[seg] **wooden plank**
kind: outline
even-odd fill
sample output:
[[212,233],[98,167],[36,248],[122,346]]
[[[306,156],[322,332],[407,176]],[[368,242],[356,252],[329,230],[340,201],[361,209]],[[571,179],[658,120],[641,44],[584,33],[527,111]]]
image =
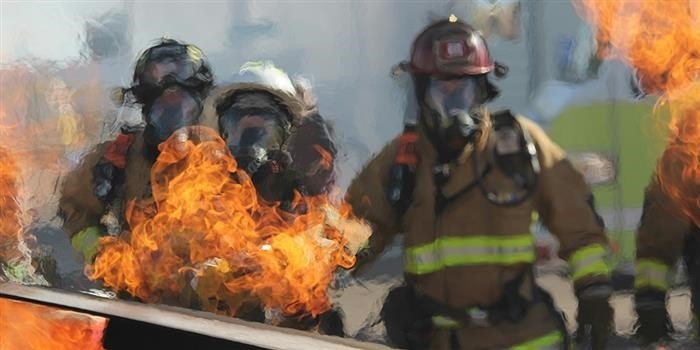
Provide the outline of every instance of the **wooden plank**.
[[352,339],[328,336],[252,322],[224,316],[172,306],[145,304],[129,301],[97,297],[92,295],[69,292],[55,289],[23,285],[7,282],[0,282],[0,297],[39,303],[106,317],[115,316],[222,339],[269,349],[292,350],[297,349],[301,350],[314,349],[342,350],[351,349],[385,350],[391,348],[378,344],[361,342]]

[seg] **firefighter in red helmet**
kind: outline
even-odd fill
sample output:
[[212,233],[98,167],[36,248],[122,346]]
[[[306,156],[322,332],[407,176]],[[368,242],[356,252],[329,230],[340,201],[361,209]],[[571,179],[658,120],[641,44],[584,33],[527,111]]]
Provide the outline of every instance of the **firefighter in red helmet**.
[[493,61],[483,37],[470,26],[452,17],[424,28],[413,44],[410,61],[403,66],[412,75],[418,108],[415,125],[406,127],[408,132],[391,142],[372,158],[349,186],[347,198],[356,213],[369,221],[375,229],[367,248],[359,256],[359,269],[382,251],[395,234],[404,233],[404,268],[406,284],[390,292],[381,313],[390,339],[394,345],[414,349],[560,349],[568,346],[566,330],[560,313],[555,310],[550,296],[536,285],[532,268],[535,256],[533,235],[529,231],[533,212],[537,211],[545,224],[561,241],[561,255],[570,262],[575,290],[579,299],[579,335],[593,334],[595,348],[603,348],[611,325],[609,269],[604,259],[607,253],[607,241],[602,222],[594,210],[592,194],[582,177],[566,159],[563,151],[532,121],[507,111],[491,112],[484,105],[499,94],[488,78],[489,73],[504,75],[505,67]]

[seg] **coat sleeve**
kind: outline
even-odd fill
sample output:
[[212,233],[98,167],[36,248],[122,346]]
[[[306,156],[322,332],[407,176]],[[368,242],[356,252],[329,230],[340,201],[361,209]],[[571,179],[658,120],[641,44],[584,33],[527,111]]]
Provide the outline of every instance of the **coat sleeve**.
[[637,245],[635,289],[640,290],[650,288],[665,292],[669,286],[670,273],[677,260],[682,254],[685,239],[692,229],[692,223],[663,191],[657,177],[655,175],[645,192],[644,206],[641,221],[637,231],[636,244]]
[[93,170],[103,154],[104,145],[98,145],[95,150],[85,156],[82,162],[73,170],[67,174],[63,182],[61,190],[61,197],[59,200],[59,214],[63,219],[63,229],[71,238],[82,230],[91,226],[99,225],[99,220],[105,209],[102,203],[95,195],[93,191]]
[[521,122],[529,132],[536,144],[541,168],[537,193],[534,198],[535,206],[543,223],[560,241],[560,256],[569,262],[573,282],[576,289],[595,283],[609,281],[610,270],[607,262],[608,244],[602,219],[596,212],[592,192],[582,176],[566,158],[565,152],[548,137],[542,129],[533,122],[520,117]]
[[358,262],[356,270],[361,271],[362,266],[372,261],[383,252],[387,245],[400,230],[398,214],[390,204],[386,196],[386,190],[388,185],[390,168],[393,164],[397,150],[396,140],[386,146],[376,155],[367,164],[357,175],[351,183],[346,194],[346,200],[351,206],[355,215],[366,220],[372,226],[373,230],[363,256],[358,257]]

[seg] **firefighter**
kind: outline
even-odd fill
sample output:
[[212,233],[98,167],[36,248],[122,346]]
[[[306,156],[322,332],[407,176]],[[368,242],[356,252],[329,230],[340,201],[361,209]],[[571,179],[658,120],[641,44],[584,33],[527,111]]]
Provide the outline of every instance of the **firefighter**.
[[[299,196],[329,195],[335,182],[334,162],[337,155],[332,126],[320,116],[309,86],[302,79],[293,83],[286,73],[270,62],[256,62],[244,63],[234,83],[220,87],[211,96],[217,126],[220,133],[238,164],[251,178],[260,197],[268,203],[279,204],[281,209],[293,215],[303,213],[305,209],[303,200],[297,200]],[[261,305],[245,305],[237,312],[236,317],[254,321],[267,321],[279,326],[308,330],[317,328],[322,334],[344,336],[340,310],[334,308],[316,317],[302,316],[283,317],[269,315],[275,311],[266,310],[268,315],[263,314]]]
[[577,339],[583,340],[592,334],[594,349],[603,348],[612,324],[612,311],[608,303],[612,291],[606,261],[607,241],[602,222],[594,209],[591,191],[560,148],[532,121],[505,111],[491,114],[484,105],[499,93],[487,78],[488,73],[504,74],[504,67],[493,62],[482,36],[470,26],[452,16],[426,27],[414,41],[406,68],[413,78],[418,110],[415,125],[407,125],[405,133],[382,149],[353,180],[346,196],[356,214],[367,219],[375,228],[367,246],[358,256],[358,272],[384,250],[395,234],[404,233],[404,268],[406,285],[390,291],[381,312],[389,338],[394,345],[411,349],[560,349],[568,346],[566,330],[560,313],[556,311],[549,295],[536,285],[533,274],[534,239],[529,230],[533,211],[537,211],[544,224],[561,240],[560,254],[571,263],[573,283],[579,303]]
[[700,236],[700,229],[678,206],[663,190],[658,176],[654,175],[645,192],[643,211],[636,238],[635,307],[638,317],[635,333],[638,340],[644,344],[671,340],[670,335],[674,330],[666,308],[666,296],[671,278],[671,272],[679,258],[683,258],[688,277],[688,283],[691,290],[692,315],[697,328],[697,318],[700,313]]
[[332,125],[323,119],[319,113],[309,87],[302,81],[293,83],[286,73],[270,62],[248,62],[242,66],[237,82],[222,87],[214,95],[218,129],[238,163],[251,177],[260,196],[270,202],[283,202],[282,208],[289,210],[295,194],[312,196],[330,193],[335,181],[334,161],[337,154]]
[[196,46],[169,39],[162,39],[159,43],[145,50],[136,62],[132,86],[118,91],[123,102],[140,105],[146,126],[124,127],[116,139],[97,145],[95,150],[87,155],[79,167],[67,175],[62,187],[62,196],[59,201],[59,213],[64,218],[63,229],[70,235],[73,246],[84,255],[86,262],[91,262],[96,252],[98,238],[104,234],[119,235],[124,228],[123,211],[126,200],[150,197],[150,171],[158,153],[158,145],[165,140],[176,130],[184,126],[199,124],[204,99],[213,85],[213,74],[203,54]]

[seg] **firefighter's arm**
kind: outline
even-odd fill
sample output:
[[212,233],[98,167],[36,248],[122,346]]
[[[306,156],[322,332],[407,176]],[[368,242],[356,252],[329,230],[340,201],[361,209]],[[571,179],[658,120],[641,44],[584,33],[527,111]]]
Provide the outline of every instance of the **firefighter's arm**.
[[70,236],[73,247],[84,255],[87,260],[96,254],[96,241],[102,234],[99,220],[105,210],[103,203],[97,197],[94,192],[93,172],[103,153],[102,145],[99,145],[95,151],[88,153],[79,165],[65,177],[62,185],[58,208],[59,214],[63,219],[63,230]]
[[592,193],[582,176],[565,157],[565,152],[547,136],[544,131],[532,122],[521,120],[537,145],[541,171],[535,201],[536,208],[545,225],[560,241],[560,256],[568,261],[571,268],[572,278],[576,291],[590,285],[609,283],[609,268],[606,261],[608,248],[608,244],[602,220],[595,211]]
[[691,229],[691,222],[683,216],[682,212],[662,190],[655,175],[645,192],[644,206],[640,224],[637,233],[636,242],[637,248],[635,286],[635,290],[652,289],[665,293],[669,286],[668,283],[671,270],[682,253],[684,240]]
[[607,253],[607,241],[602,220],[595,211],[592,193],[582,176],[566,158],[563,150],[547,137],[543,130],[530,122],[528,128],[537,145],[541,170],[538,188],[535,198],[535,204],[544,224],[560,240],[560,255],[569,262],[571,269],[571,276],[578,301],[576,343],[590,343],[593,349],[604,349],[613,328],[613,312],[609,299],[613,291],[609,277],[610,271],[606,261]]
[[389,171],[394,161],[397,149],[395,141],[385,147],[376,155],[368,163],[359,173],[351,183],[346,194],[346,200],[352,206],[354,214],[366,220],[372,227],[372,233],[365,248],[358,253],[358,260],[354,273],[362,272],[363,268],[368,266],[377,256],[383,252],[387,245],[399,231],[399,225],[397,215],[394,209],[390,204],[386,196],[386,190],[389,179]]

